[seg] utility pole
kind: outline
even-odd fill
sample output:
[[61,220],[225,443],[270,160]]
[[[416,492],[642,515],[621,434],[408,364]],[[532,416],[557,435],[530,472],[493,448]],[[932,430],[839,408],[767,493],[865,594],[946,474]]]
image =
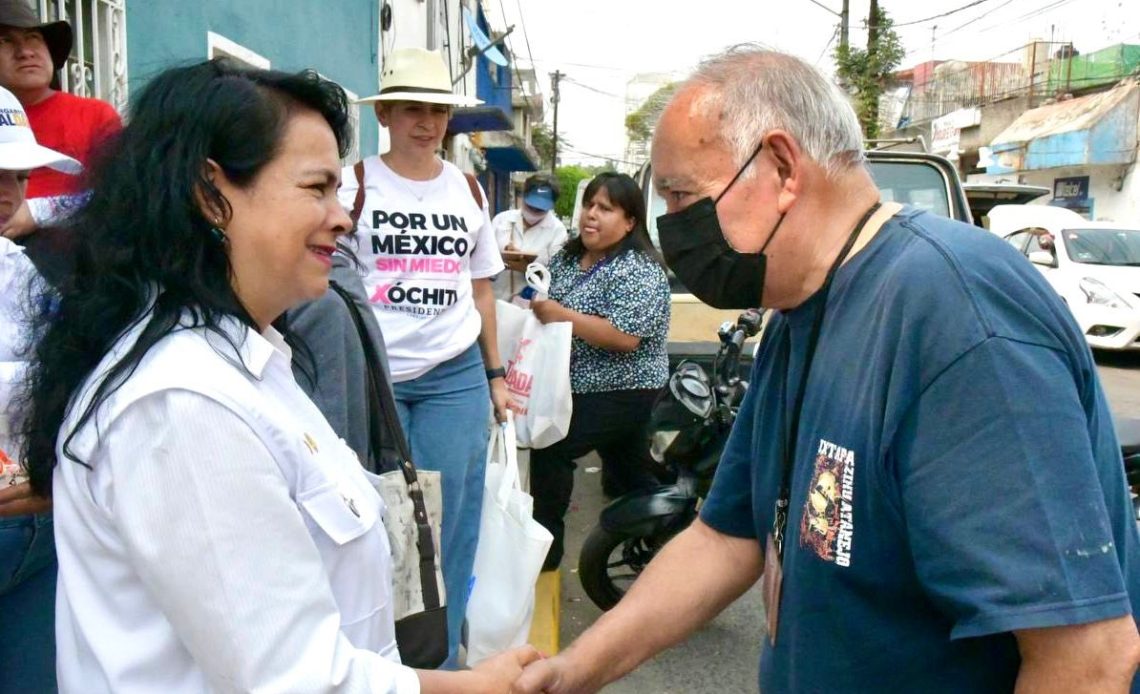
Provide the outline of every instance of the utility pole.
[[845,51],[849,44],[849,20],[850,16],[849,7],[849,0],[843,0],[840,15],[839,45],[841,51]]
[[552,142],[552,152],[551,171],[552,175],[556,175],[556,170],[558,158],[558,107],[560,99],[559,90],[559,83],[564,74],[557,70],[551,74],[552,86],[553,119]]
[[867,36],[867,50],[868,56],[873,58],[877,50],[879,30],[878,22],[879,12],[879,5],[878,0],[870,0],[870,4],[867,27],[868,31]]

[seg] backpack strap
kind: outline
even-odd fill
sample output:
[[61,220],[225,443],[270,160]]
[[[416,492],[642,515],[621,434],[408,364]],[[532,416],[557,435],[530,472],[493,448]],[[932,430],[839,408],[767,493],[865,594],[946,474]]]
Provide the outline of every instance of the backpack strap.
[[351,211],[350,216],[353,222],[354,228],[358,222],[362,211],[365,198],[364,167],[364,163],[362,159],[356,163],[353,167],[358,186]]
[[484,202],[477,179],[472,173],[463,173],[466,179],[472,196],[481,210],[484,208]]

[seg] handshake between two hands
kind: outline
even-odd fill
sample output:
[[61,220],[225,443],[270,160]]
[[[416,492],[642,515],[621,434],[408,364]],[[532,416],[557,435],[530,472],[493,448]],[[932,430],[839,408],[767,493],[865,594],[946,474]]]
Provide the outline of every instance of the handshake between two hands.
[[585,694],[597,689],[576,686],[570,683],[563,668],[563,660],[560,656],[546,657],[530,646],[526,646],[504,652],[481,662],[473,668],[470,674],[479,676],[480,680],[477,691],[488,694]]

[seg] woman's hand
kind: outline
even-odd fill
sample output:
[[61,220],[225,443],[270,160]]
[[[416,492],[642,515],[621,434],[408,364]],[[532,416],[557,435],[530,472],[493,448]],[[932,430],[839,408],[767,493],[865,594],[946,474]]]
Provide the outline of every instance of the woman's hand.
[[497,377],[489,381],[490,395],[496,420],[500,423],[506,422],[507,405],[510,398],[504,377]]
[[15,211],[7,221],[0,228],[0,236],[12,239],[18,239],[23,237],[35,230],[36,224],[34,219],[31,214],[28,204],[25,200]]
[[52,499],[39,496],[33,492],[30,483],[25,483],[15,485],[0,489],[0,517],[9,517],[36,514],[50,512],[52,508]]
[[513,684],[521,675],[524,668],[531,663],[539,660],[543,657],[537,650],[530,646],[525,646],[501,653],[482,661],[471,669],[472,674],[479,676],[480,682],[476,691],[491,694],[500,693],[505,694],[510,691]]
[[571,312],[555,300],[544,300],[542,301],[532,301],[530,306],[538,320],[544,324],[552,322],[565,321],[570,320],[568,314]]
[[416,670],[423,694],[436,694],[460,692],[474,694],[508,694],[526,666],[544,657],[531,646],[524,646],[519,648],[503,652],[482,661],[470,670],[454,671]]

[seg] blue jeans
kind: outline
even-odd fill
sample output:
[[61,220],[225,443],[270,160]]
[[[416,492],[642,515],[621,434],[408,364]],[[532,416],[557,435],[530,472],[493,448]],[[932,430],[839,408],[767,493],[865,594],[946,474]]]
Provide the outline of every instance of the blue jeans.
[[0,519],[0,694],[37,694],[57,691],[56,685],[54,625],[57,564],[55,554],[51,514]]
[[447,603],[449,642],[449,657],[444,669],[454,669],[463,626],[480,524],[490,417],[490,397],[481,353],[477,342],[460,355],[435,367],[416,379],[393,384],[401,423],[408,438],[416,468],[441,472],[443,499],[441,551]]

